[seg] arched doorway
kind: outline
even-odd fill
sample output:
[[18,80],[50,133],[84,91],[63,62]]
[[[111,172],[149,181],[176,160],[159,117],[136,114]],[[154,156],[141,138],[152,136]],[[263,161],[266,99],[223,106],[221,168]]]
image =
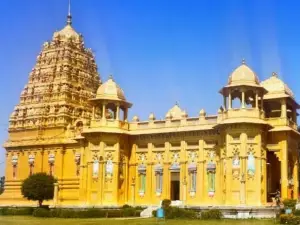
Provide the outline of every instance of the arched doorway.
[[281,176],[281,166],[280,162],[273,151],[268,151],[267,154],[267,202],[273,202],[272,199],[273,198],[275,197],[275,193],[277,190],[281,191],[281,184],[280,180]]

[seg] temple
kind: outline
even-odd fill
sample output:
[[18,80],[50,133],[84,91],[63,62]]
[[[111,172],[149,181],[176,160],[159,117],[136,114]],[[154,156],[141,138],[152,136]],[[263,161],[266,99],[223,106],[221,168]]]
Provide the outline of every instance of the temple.
[[121,206],[125,204],[146,206],[157,205],[164,199],[171,199],[174,204],[184,206],[264,206],[272,201],[272,193],[280,190],[282,198],[298,198],[298,146],[300,134],[297,130],[297,110],[300,106],[296,101],[293,93],[283,81],[274,72],[267,80],[260,82],[258,77],[244,61],[230,75],[227,84],[219,91],[225,104],[216,111],[217,115],[207,115],[204,109],[200,110],[199,115],[192,117],[176,103],[166,114],[164,120],[157,120],[152,112],[147,121],[140,121],[137,115],[129,122],[128,113],[132,105],[126,98],[124,92],[112,77],[102,84],[92,51],[85,47],[82,35],[76,32],[72,25],[72,16],[69,12],[66,25],[62,30],[55,32],[51,41],[45,43],[20,97],[20,102],[15,107],[9,119],[9,136],[4,145],[6,152],[5,192],[0,196],[0,205],[37,205],[22,197],[20,189],[22,181],[33,173],[45,172],[56,177],[54,199],[48,203],[56,207],[104,207]]

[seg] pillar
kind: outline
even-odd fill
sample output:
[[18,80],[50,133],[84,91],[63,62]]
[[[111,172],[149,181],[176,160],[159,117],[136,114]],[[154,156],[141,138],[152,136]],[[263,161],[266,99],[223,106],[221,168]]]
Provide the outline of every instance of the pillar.
[[116,120],[119,120],[120,107],[121,106],[117,105],[116,112]]
[[255,98],[255,108],[258,109],[258,93],[256,93]]
[[293,198],[297,200],[298,200],[298,185],[299,187],[298,180],[298,159],[295,159],[295,161],[293,169],[293,185],[294,183],[293,190]]
[[95,106],[93,106],[92,115],[92,119],[95,119]]
[[229,98],[228,102],[229,104],[228,109],[232,109],[232,99],[231,92],[229,92]]
[[124,121],[126,121],[128,116],[128,109],[126,107],[124,110]]
[[106,120],[106,105],[107,104],[103,103],[102,108],[102,120]]
[[242,94],[242,101],[241,108],[245,108],[245,92],[243,89]]
[[282,99],[281,102],[281,118],[287,118],[287,112],[286,99]]
[[57,204],[58,196],[58,183],[56,183],[58,182],[54,183],[54,193],[53,204],[54,208]]
[[281,150],[282,151],[281,154],[282,155],[281,160],[281,197],[282,199],[286,199],[288,196],[288,164],[287,147],[287,141],[284,141],[284,143]]
[[263,95],[261,95],[261,110],[263,110],[264,109],[263,104]]
[[223,98],[224,110],[228,109],[227,108],[227,101],[226,103],[227,98],[224,94]]

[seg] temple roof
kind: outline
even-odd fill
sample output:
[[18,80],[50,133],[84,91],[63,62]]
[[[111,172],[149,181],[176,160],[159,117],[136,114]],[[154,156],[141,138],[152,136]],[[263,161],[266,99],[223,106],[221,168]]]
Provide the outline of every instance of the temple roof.
[[228,83],[229,86],[247,85],[254,86],[258,86],[259,84],[259,80],[257,76],[253,71],[252,69],[251,69],[246,65],[244,60],[243,60],[241,65],[233,71],[229,78]]
[[290,97],[294,99],[294,94],[287,84],[286,84],[280,79],[276,73],[273,73],[271,77],[266,80],[261,82],[261,86],[265,88],[268,92],[264,97],[265,98],[275,98],[286,97]]
[[98,88],[96,96],[96,99],[116,100],[122,101],[126,101],[126,99],[123,91],[118,84],[114,81],[112,76],[110,75],[109,79]]

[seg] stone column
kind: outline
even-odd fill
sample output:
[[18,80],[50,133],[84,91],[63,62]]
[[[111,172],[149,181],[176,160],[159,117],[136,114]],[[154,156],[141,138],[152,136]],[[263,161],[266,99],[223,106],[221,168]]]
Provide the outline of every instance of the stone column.
[[261,95],[261,110],[263,110],[264,109],[263,104],[263,95]]
[[287,146],[287,141],[284,141],[284,144],[282,146],[281,151],[281,198],[284,199],[288,198],[288,163]]
[[95,106],[93,106],[92,115],[92,119],[95,119]]
[[223,98],[224,110],[228,109],[227,108],[227,100],[226,102],[227,98],[224,94]]
[[294,192],[293,195],[293,199],[296,199],[297,201],[298,197],[298,185],[299,187],[298,180],[298,159],[295,159],[295,161],[293,169],[293,185],[294,183],[293,192]]
[[58,195],[58,183],[54,183],[54,191],[53,206],[55,207],[57,205]]
[[241,108],[245,108],[245,92],[246,91],[242,90],[242,101]]
[[282,99],[281,102],[281,118],[287,118],[287,112],[286,99]]
[[107,104],[103,103],[102,108],[102,120],[106,121],[106,105]]
[[256,91],[255,100],[255,108],[258,109],[258,101],[259,103],[258,97],[258,93]]
[[116,113],[116,120],[119,120],[120,108],[119,104],[118,106],[117,104]]
[[128,109],[126,107],[124,110],[124,121],[126,121],[128,116]]
[[228,109],[232,109],[232,99],[231,92],[229,92],[229,96],[228,103],[229,107],[228,105]]

